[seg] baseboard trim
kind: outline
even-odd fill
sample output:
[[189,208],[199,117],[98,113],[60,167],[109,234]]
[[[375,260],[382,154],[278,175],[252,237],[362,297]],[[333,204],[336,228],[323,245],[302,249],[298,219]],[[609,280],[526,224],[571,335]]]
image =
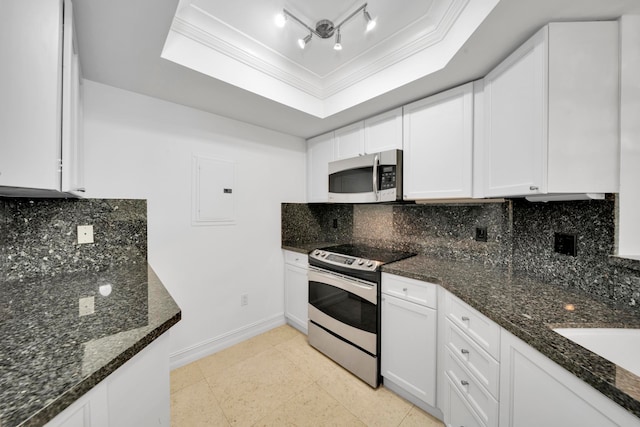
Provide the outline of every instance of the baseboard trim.
[[253,323],[204,341],[200,343],[176,352],[170,354],[170,369],[172,370],[193,362],[201,358],[217,352],[246,340],[260,334],[277,327],[285,324],[285,318],[283,313],[282,313],[266,319]]

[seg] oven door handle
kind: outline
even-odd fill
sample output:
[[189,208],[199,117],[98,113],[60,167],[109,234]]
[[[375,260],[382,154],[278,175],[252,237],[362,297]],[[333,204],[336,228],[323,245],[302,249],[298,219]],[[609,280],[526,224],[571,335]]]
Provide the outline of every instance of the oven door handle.
[[366,284],[335,274],[311,267],[309,267],[308,276],[308,280],[333,286],[358,296],[370,302],[375,305],[377,305],[377,283]]

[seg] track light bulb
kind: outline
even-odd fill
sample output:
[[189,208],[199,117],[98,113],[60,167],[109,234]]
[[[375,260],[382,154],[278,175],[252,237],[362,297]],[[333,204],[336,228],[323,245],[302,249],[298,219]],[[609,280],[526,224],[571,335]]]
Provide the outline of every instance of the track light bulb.
[[298,45],[301,49],[305,49],[306,45],[308,44],[312,37],[312,35],[310,34],[303,39],[302,38],[298,39]]
[[339,30],[337,31],[336,40],[334,46],[334,50],[338,51],[342,50],[341,39],[341,35]]
[[363,13],[366,20],[367,21],[366,32],[368,32],[374,29],[376,25],[376,21],[372,19],[368,11],[364,10],[364,12]]
[[282,28],[285,26],[286,22],[286,15],[283,13],[279,13],[274,17],[275,24],[278,28]]

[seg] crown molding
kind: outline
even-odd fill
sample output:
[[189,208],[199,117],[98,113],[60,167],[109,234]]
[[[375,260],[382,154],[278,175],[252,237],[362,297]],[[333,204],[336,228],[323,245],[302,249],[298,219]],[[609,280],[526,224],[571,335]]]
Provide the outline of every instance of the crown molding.
[[[195,6],[191,5],[191,11],[201,15],[200,17],[206,19],[210,29],[204,29],[203,25],[199,25],[186,18],[175,16],[170,30],[201,44],[211,49],[293,87],[312,96],[322,99],[323,91],[321,80],[318,76],[286,57],[244,34],[237,31]],[[217,34],[227,34],[231,30],[236,35],[233,43]],[[244,49],[243,46],[248,44],[252,46],[251,50]],[[241,43],[237,43],[237,39],[241,39]]]
[[[369,58],[365,62],[363,60],[375,50],[379,50],[381,44],[386,42],[394,36],[371,48],[357,57],[344,64],[331,76],[324,79],[324,97],[327,98],[340,92],[416,54],[434,46],[443,41],[470,0],[455,0],[449,6],[442,17],[437,22],[434,29],[426,31],[421,35],[399,49],[383,49],[387,53],[379,54],[377,58]],[[357,61],[361,61],[364,65],[347,74],[348,67]],[[412,25],[418,25],[424,20],[420,20]]]
[[[186,0],[174,18],[170,31],[206,47],[238,63],[316,99],[324,103],[336,96],[350,97],[349,91],[355,90],[361,98],[364,84],[377,75],[418,55],[421,61],[432,56],[425,56],[430,49],[445,41],[461,15],[472,2],[468,0],[454,0],[450,2],[436,2],[427,13],[327,74],[321,76],[293,60],[215,17],[195,4],[195,0]],[[434,50],[433,62],[429,60],[431,67],[425,73],[442,68],[455,55],[456,51],[449,52],[445,49]],[[418,29],[409,41],[403,40],[400,47],[402,36],[412,29]],[[417,74],[415,69],[412,74],[415,78]],[[242,86],[241,82],[235,85]]]

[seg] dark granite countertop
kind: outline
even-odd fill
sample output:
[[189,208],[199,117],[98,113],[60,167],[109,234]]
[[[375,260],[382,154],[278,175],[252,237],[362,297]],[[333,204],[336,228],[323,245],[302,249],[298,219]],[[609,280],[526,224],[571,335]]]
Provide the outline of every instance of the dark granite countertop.
[[338,243],[332,242],[333,243],[325,242],[314,242],[310,243],[302,243],[286,244],[282,244],[281,249],[296,252],[309,255],[314,249],[340,245],[342,243]]
[[[43,425],[100,382],[180,320],[181,310],[150,267],[142,265],[96,273],[78,273],[40,278],[36,280],[4,282],[0,287],[0,424],[3,427]],[[79,298],[94,297],[95,314],[79,316]]]
[[382,271],[433,283],[440,285],[492,320],[595,388],[632,413],[640,417],[640,377],[610,362],[554,332],[553,327],[585,327],[640,328],[640,315],[635,311],[600,301],[583,292],[566,289],[560,285],[551,285],[523,276],[473,263],[452,262],[420,256],[415,257],[383,266]]

